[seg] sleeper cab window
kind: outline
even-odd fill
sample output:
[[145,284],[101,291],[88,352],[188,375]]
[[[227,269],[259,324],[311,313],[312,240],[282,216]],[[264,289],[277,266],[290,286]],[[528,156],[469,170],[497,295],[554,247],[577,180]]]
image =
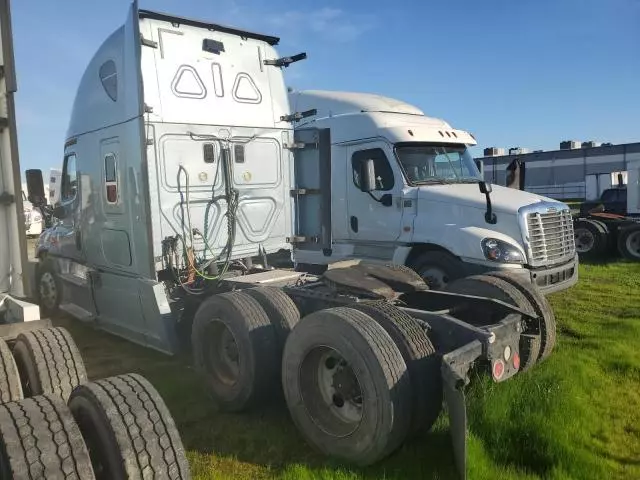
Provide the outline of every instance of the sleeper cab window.
[[369,149],[357,151],[353,154],[351,160],[353,172],[353,181],[356,187],[360,188],[360,180],[359,176],[360,168],[360,163],[370,159],[374,161],[376,180],[376,184],[377,190],[383,191],[387,191],[392,189],[394,185],[394,177],[393,172],[386,156],[383,150],[378,147],[373,149]]
[[102,64],[99,69],[99,77],[106,94],[110,97],[112,101],[116,102],[118,93],[117,84],[117,74],[116,65],[113,60],[108,60]]
[[61,194],[61,202],[70,202],[75,198],[78,184],[77,178],[78,180],[76,161],[76,155],[72,153],[65,156],[63,167]]
[[115,204],[118,200],[118,198],[117,164],[115,154],[106,154],[104,161],[104,173],[106,196],[106,202],[110,204]]

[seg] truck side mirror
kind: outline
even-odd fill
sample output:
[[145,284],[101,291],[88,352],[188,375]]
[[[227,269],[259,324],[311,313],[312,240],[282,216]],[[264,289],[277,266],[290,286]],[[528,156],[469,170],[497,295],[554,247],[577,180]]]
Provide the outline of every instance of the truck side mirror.
[[474,160],[474,161],[477,167],[481,177],[482,178],[484,179],[484,163],[482,160],[478,159]]
[[481,181],[480,183],[479,181],[479,188],[481,193],[486,195],[492,192],[492,187],[490,183],[486,183],[485,181]]
[[376,183],[375,164],[373,159],[367,159],[360,162],[359,166],[360,168],[359,174],[360,180],[360,190],[363,192],[368,193],[376,190]]
[[28,199],[35,207],[40,208],[46,206],[47,202],[44,189],[44,184],[41,169],[30,169],[25,171],[26,179],[27,183]]

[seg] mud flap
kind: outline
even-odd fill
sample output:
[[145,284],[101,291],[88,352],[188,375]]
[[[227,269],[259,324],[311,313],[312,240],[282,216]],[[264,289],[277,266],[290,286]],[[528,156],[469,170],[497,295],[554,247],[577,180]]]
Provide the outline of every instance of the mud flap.
[[443,382],[444,395],[448,411],[455,463],[460,479],[466,479],[467,470],[466,466],[467,448],[466,442],[467,438],[467,418],[464,389],[469,382],[467,373],[475,360],[482,355],[482,345],[479,341],[475,340],[466,345],[443,356],[441,370]]

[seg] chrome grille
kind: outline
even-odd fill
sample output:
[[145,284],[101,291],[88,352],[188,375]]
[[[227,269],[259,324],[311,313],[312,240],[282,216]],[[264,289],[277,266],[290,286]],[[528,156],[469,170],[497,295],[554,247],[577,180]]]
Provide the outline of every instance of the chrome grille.
[[575,254],[575,245],[572,216],[569,209],[557,211],[545,212],[529,212],[526,217],[530,250],[531,257],[530,262],[532,266],[556,264],[572,258]]

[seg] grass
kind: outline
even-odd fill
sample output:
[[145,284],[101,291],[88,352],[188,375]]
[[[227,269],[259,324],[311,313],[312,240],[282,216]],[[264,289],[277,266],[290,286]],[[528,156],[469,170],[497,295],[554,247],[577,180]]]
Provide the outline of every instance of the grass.
[[[470,424],[469,447],[469,477],[473,479],[638,479],[640,473],[640,264],[618,262],[604,265],[580,265],[580,283],[569,291],[551,295],[558,322],[559,343],[552,356],[539,366],[504,383],[494,384],[485,378],[475,378],[467,394]],[[431,432],[408,442],[394,455],[374,466],[362,469],[341,465],[314,453],[304,442],[290,421],[282,398],[256,412],[232,415],[220,413],[209,399],[203,382],[193,371],[187,358],[170,358],[96,331],[83,324],[62,319],[61,323],[71,330],[81,349],[91,378],[127,372],[138,372],[146,376],[162,394],[177,423],[187,450],[194,479],[306,479],[310,480],[439,479],[455,478],[447,421],[443,414]]]

